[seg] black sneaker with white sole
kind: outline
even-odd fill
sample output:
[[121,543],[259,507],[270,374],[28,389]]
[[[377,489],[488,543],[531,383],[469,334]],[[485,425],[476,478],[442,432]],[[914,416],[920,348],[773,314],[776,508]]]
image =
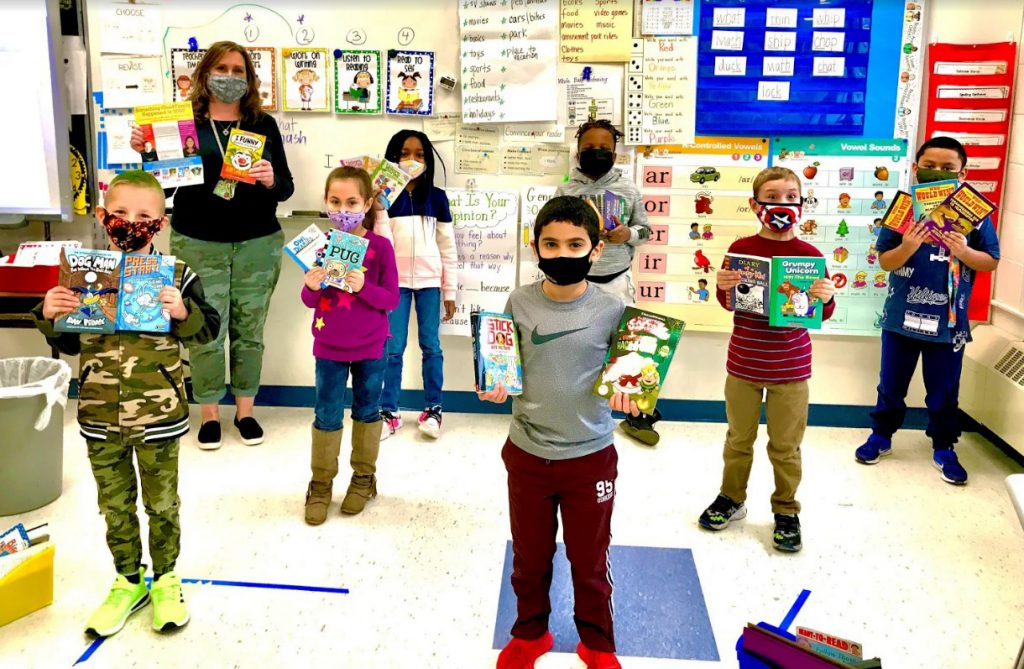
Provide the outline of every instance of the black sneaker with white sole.
[[731,522],[745,518],[747,511],[744,503],[737,503],[727,496],[719,494],[712,504],[702,513],[698,521],[700,526],[706,529],[717,531],[724,530]]
[[220,448],[222,444],[222,437],[221,426],[219,422],[215,420],[211,420],[202,423],[197,436],[197,443],[199,448],[203,450],[216,450]]
[[252,417],[246,417],[241,419],[235,418],[234,424],[240,435],[241,441],[248,446],[253,446],[261,444],[264,438],[264,434],[263,430],[257,421]]
[[801,550],[802,546],[801,532],[799,519],[796,514],[774,514],[775,522],[775,526],[773,534],[774,547],[778,550],[785,552],[797,552]]

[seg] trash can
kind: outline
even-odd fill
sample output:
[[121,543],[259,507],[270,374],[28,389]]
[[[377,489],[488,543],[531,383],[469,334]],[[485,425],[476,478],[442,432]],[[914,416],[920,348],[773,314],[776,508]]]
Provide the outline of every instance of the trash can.
[[66,405],[72,370],[65,361],[39,357],[0,359],[0,516],[13,515],[36,509],[54,501],[62,493],[63,435],[63,409]]

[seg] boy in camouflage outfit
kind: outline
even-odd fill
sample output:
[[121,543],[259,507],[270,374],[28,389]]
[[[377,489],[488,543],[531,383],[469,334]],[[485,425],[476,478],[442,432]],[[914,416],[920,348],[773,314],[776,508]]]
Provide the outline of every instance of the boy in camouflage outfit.
[[[173,572],[180,546],[178,479],[178,438],[188,431],[188,405],[184,388],[179,341],[205,343],[215,338],[220,326],[218,313],[206,303],[199,277],[180,260],[175,263],[174,285],[164,287],[159,298],[173,322],[168,334],[121,332],[110,334],[72,334],[55,332],[53,319],[78,307],[80,298],[66,287],[53,287],[33,313],[38,327],[51,344],[67,355],[80,355],[78,419],[98,489],[98,505],[107,523],[107,541],[118,575],[106,600],[87,622],[86,633],[104,637],[120,631],[129,616],[153,600],[153,627],[162,632],[183,626],[190,620],[178,576]],[[164,192],[154,177],[142,171],[127,171],[111,181],[103,207],[97,207],[96,216],[109,235],[111,250],[158,253],[150,241],[166,224]],[[144,508],[149,518],[149,545],[154,577],[151,591],[147,588],[137,507],[137,488],[132,453],[138,464]]]

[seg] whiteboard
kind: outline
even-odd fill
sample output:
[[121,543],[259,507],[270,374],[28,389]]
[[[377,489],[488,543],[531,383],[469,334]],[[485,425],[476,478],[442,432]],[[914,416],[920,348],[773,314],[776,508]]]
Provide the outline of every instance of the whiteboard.
[[[274,47],[280,60],[280,48],[301,46],[325,48],[331,56],[335,49],[365,49],[381,51],[385,57],[389,49],[427,50],[435,52],[435,79],[447,74],[461,82],[459,43],[458,3],[454,0],[427,3],[415,0],[378,0],[374,2],[294,5],[285,1],[234,4],[228,0],[212,0],[206,3],[148,2],[161,8],[166,101],[172,101],[172,85],[169,70],[171,48],[188,48],[191,37],[201,49],[221,39],[233,40],[244,46]],[[279,124],[296,187],[295,195],[278,206],[279,217],[298,211],[320,211],[325,177],[341,158],[368,154],[381,157],[391,136],[401,128],[423,129],[422,117],[383,115],[337,115],[330,113],[269,111]],[[535,177],[455,174],[452,141],[435,144],[447,166],[447,180],[439,164],[436,169],[435,184],[441,187],[464,187],[471,178],[479,188],[517,189],[523,185],[558,184],[562,176]],[[434,114],[460,110],[460,90],[452,92],[434,86]],[[123,4],[109,0],[89,0],[86,9],[90,35],[95,36],[103,8]],[[102,90],[99,40],[92,36],[89,47],[94,90]],[[332,62],[331,105],[333,109],[333,66]],[[566,142],[576,145],[570,131]],[[581,71],[582,65],[574,65],[575,72]]]
[[0,214],[23,214],[39,218],[71,220],[72,204],[67,114],[62,94],[63,57],[61,51],[59,18],[57,0],[20,0],[11,6],[4,6],[0,23],[0,90],[5,91],[6,103],[0,106],[0,126],[9,129],[5,134],[4,158],[0,163]]

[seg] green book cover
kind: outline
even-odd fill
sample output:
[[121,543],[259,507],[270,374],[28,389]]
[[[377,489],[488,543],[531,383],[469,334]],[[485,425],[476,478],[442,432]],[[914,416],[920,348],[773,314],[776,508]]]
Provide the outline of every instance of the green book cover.
[[825,259],[821,257],[791,257],[779,256],[772,258],[770,297],[769,325],[773,327],[791,327],[813,329],[820,329],[822,325],[822,304],[819,299],[811,296],[808,291],[815,280],[826,277]]
[[635,401],[642,412],[651,413],[654,409],[685,323],[680,320],[633,307],[625,307],[618,330],[607,355],[604,367],[595,384],[594,394],[608,400],[614,392],[622,392]]

